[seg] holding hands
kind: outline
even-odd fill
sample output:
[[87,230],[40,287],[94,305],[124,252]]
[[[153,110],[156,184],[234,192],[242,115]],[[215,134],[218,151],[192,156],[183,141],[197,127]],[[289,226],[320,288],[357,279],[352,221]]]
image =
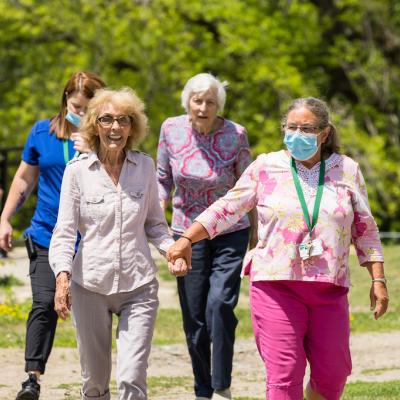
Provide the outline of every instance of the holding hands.
[[191,245],[191,241],[186,238],[181,237],[170,247],[167,253],[168,266],[170,273],[176,276],[182,276],[186,275],[188,271],[191,267],[191,258],[192,252]]
[[175,262],[172,262],[168,261],[168,266],[169,272],[173,275],[177,277],[185,276],[188,272],[188,268],[186,260],[182,258],[178,258]]

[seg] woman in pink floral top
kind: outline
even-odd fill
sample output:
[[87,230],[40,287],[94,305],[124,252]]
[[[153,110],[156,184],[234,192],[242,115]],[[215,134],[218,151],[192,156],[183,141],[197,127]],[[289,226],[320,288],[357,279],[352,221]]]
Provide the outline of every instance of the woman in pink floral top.
[[[223,109],[226,96],[224,84],[211,75],[202,73],[195,76],[188,81],[182,93],[182,104],[188,114],[166,119],[161,129],[157,160],[157,170],[161,205],[165,209],[172,192],[173,215],[171,227],[176,239],[193,223],[196,217],[232,188],[251,161],[249,145],[245,128],[233,122],[218,116]],[[234,337],[237,320],[233,311],[238,301],[240,282],[240,273],[249,238],[249,217],[244,213],[234,223],[227,226],[222,235],[212,240],[203,240],[193,246],[193,257],[192,268],[186,277],[177,278],[185,332],[194,375],[194,388],[197,400],[224,398],[231,398],[230,392]],[[213,349],[211,353],[211,341]]]
[[[284,117],[283,126],[287,150],[260,155],[246,170],[233,189],[207,209],[183,235],[193,242],[205,238],[213,238],[239,219],[254,206],[258,207],[258,245],[247,254],[241,275],[250,274],[250,296],[253,326],[257,345],[267,371],[267,399],[278,400],[288,399],[303,400],[303,380],[307,359],[311,368],[310,381],[305,394],[309,400],[340,399],[347,377],[351,372],[351,360],[349,346],[349,318],[347,294],[350,283],[348,260],[351,242],[355,245],[360,264],[367,268],[372,278],[371,289],[371,306],[377,319],[386,312],[388,301],[381,246],[378,229],[370,210],[364,180],[358,164],[349,157],[337,153],[339,149],[336,130],[329,120],[329,112],[325,103],[315,97],[295,100]],[[187,240],[181,239],[169,250],[170,261],[181,255],[190,260],[190,248]]]

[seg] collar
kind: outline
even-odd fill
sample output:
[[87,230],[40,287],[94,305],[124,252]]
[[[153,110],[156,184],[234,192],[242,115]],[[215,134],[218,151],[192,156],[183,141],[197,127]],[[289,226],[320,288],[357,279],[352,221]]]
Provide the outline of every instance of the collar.
[[[126,160],[133,163],[134,165],[138,164],[138,159],[139,153],[140,152],[136,151],[127,150],[126,155]],[[88,167],[90,168],[93,164],[99,162],[100,164],[100,161],[96,152],[92,151],[88,153]]]

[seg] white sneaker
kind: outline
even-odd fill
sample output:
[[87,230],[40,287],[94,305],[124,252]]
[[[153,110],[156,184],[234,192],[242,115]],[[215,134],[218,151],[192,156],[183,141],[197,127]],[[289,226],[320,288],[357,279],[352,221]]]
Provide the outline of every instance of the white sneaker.
[[195,400],[211,400],[211,398],[201,397],[196,397]]
[[232,397],[230,388],[226,388],[228,389],[220,390],[215,390],[213,397],[213,399],[218,399],[222,400],[223,399],[227,399],[232,400]]

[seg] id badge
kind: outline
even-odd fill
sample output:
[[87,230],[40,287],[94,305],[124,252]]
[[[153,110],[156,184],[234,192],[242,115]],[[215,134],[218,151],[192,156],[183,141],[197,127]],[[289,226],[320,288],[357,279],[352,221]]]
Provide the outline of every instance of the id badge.
[[299,244],[299,248],[300,256],[303,260],[305,260],[313,256],[317,256],[322,254],[323,252],[322,241],[319,239],[314,239],[314,240],[304,243]]

